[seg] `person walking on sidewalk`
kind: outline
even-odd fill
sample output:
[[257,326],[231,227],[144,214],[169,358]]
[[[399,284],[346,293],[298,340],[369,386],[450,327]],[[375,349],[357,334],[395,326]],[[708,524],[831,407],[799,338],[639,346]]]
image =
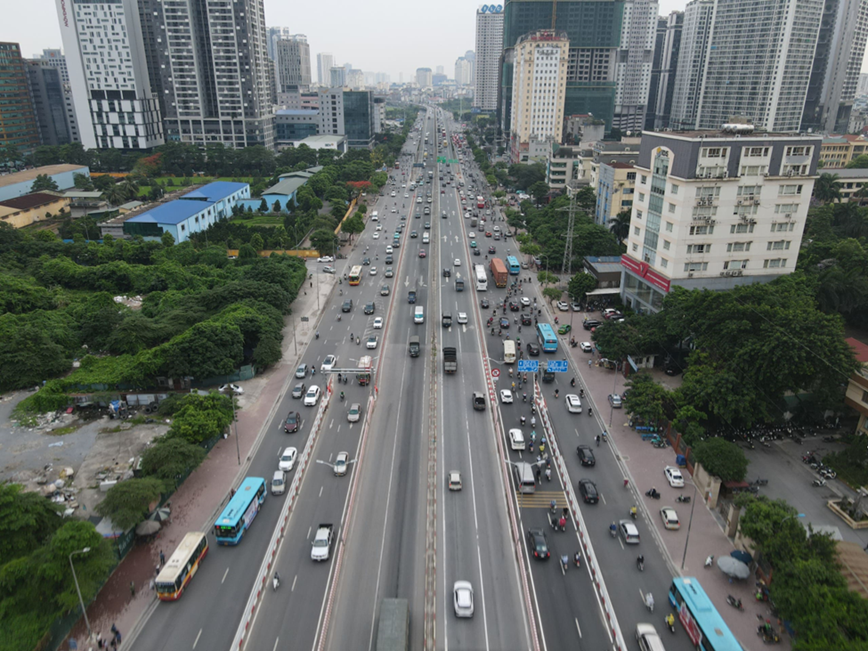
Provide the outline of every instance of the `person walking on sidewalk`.
[[130,592],[132,597],[135,597],[135,585],[134,581],[131,581],[130,584]]
[[163,566],[165,565],[165,556],[163,551],[161,550],[160,549],[159,555],[160,561],[160,565]]

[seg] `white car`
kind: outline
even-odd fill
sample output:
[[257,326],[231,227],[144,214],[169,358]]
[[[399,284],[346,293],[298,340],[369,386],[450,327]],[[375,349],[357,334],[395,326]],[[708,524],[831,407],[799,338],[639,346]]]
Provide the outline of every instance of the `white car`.
[[591,343],[592,342],[580,342],[580,347],[583,352],[589,353],[593,352],[593,347]]
[[460,259],[456,259],[458,258],[454,259],[454,266],[457,267],[461,266],[461,262]]
[[321,373],[330,372],[334,367],[336,363],[336,355],[327,355],[323,361],[321,365]]
[[295,373],[295,377],[302,379],[306,377],[308,372],[308,368],[307,364],[302,364],[298,366],[298,367]]
[[230,391],[236,395],[242,395],[244,392],[240,386],[236,384],[224,384],[219,387],[219,391],[222,393]]
[[468,318],[467,313],[463,312],[458,312],[457,315],[457,323],[460,324],[467,324],[468,322]]
[[374,232],[373,235],[373,239],[379,239],[380,235],[380,233],[378,232]]
[[376,231],[381,231],[382,229],[382,225],[380,224],[378,224],[376,228]]
[[389,244],[386,248],[386,254],[392,254],[393,252],[393,247],[390,245]]
[[361,407],[359,403],[352,403],[349,408],[347,418],[349,422],[356,422],[360,421]]
[[510,446],[512,450],[524,451],[526,449],[526,445],[523,433],[520,429],[514,428],[509,430]]
[[316,385],[312,385],[308,390],[303,400],[303,404],[306,406],[315,406],[320,396],[320,388]]
[[665,506],[660,509],[660,514],[665,528],[669,530],[676,530],[680,529],[680,522],[676,511],[671,507]]
[[366,349],[376,349],[378,344],[378,338],[376,335],[372,335],[367,339],[366,344]]
[[677,467],[667,466],[664,471],[664,473],[671,487],[679,488],[683,488],[685,483],[681,471]]
[[567,408],[570,413],[582,413],[582,407],[581,402],[578,395],[574,394],[568,394],[565,396],[565,400]]
[[319,257],[317,260],[318,263],[333,263],[336,259],[332,256],[322,256],[324,257]]
[[563,312],[567,312],[569,310],[569,306],[566,302],[562,301],[557,301],[557,309]]
[[500,391],[501,403],[504,404],[513,404],[513,395],[511,391],[512,390],[504,389]]
[[409,193],[406,193],[405,191],[404,198],[409,198]]
[[293,470],[297,455],[297,449],[294,447],[286,447],[282,454],[279,461],[279,470],[287,472]]
[[455,581],[453,588],[453,604],[456,617],[463,618],[469,618],[473,616],[474,612],[474,598],[473,589],[471,583],[467,581]]
[[344,451],[339,452],[335,460],[334,466],[334,472],[335,476],[342,476],[346,475],[348,467],[348,453]]
[[527,297],[524,296],[520,297],[520,304],[525,307],[529,307],[531,303],[530,299]]
[[391,209],[391,213],[397,213],[397,209],[396,207],[392,207]]
[[378,271],[376,266],[373,266],[370,268],[369,275],[373,276],[377,275],[377,271]]
[[394,197],[396,196],[396,192],[393,190],[391,193],[390,197]]
[[373,322],[373,328],[376,329],[382,329],[384,321],[382,317],[376,317]]

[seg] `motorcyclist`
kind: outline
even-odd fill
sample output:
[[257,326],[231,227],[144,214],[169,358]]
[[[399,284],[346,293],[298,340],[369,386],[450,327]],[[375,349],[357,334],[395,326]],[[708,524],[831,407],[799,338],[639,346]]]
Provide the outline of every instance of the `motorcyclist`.
[[635,505],[631,507],[630,512],[631,515],[634,519],[637,515],[638,511],[636,506]]
[[675,622],[675,620],[674,615],[670,612],[665,619],[666,622],[669,627],[673,627]]
[[523,427],[526,423],[526,418],[525,416],[521,416],[520,419],[521,424]]
[[343,391],[341,391],[340,394],[340,400],[343,401],[345,397],[345,395]]
[[645,602],[647,607],[649,608],[649,610],[653,611],[654,605],[654,600],[653,595],[649,592],[646,596]]
[[571,379],[571,387],[575,387],[576,383],[576,379],[575,377]]
[[[559,527],[563,530],[566,526],[566,518],[562,516],[561,517],[558,522]],[[550,470],[546,471],[550,473]]]
[[617,526],[615,522],[613,521],[609,527],[610,532],[614,537],[617,532]]
[[580,565],[581,557],[581,553],[577,550],[574,555],[574,562],[577,566]]
[[637,558],[637,565],[639,565],[644,566],[644,562],[645,562],[644,556],[640,554]]

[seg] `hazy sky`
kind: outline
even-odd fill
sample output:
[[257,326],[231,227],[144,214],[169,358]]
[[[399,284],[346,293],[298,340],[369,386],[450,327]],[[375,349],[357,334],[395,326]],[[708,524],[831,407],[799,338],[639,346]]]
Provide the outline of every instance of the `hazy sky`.
[[[307,35],[310,44],[313,74],[316,79],[316,55],[320,52],[330,52],[335,56],[336,66],[349,62],[356,68],[369,72],[387,72],[396,83],[400,72],[407,82],[418,68],[443,66],[446,76],[453,78],[455,60],[467,51],[475,48],[475,12],[478,6],[494,1],[440,0],[425,7],[387,0],[369,0],[362,2],[347,0],[285,1],[265,0],[266,20],[268,26],[287,26],[294,32]],[[4,28],[0,30],[0,41],[20,42],[23,56],[29,58],[47,48],[61,48],[55,0],[4,0],[3,5]],[[660,14],[665,15],[674,10],[682,10],[688,0],[659,0]]]

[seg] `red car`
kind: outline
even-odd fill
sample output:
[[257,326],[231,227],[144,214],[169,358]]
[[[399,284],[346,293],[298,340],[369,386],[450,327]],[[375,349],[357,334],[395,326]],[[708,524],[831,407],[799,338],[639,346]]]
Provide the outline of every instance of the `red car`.
[[425,250],[420,250],[419,255],[420,258],[424,258],[426,257],[426,253]]

